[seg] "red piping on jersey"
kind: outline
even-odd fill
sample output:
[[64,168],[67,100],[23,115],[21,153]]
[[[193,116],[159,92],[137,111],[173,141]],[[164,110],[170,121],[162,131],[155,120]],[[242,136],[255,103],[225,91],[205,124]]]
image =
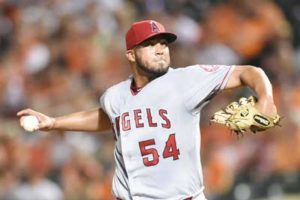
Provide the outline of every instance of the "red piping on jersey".
[[130,86],[130,88],[132,95],[136,96],[134,95],[136,95],[141,91],[142,87],[137,87],[133,79]]
[[[224,83],[224,82],[228,75],[233,66],[231,65],[229,68],[229,69],[226,73],[221,83],[219,88],[217,89],[221,89]],[[225,86],[224,85],[224,87],[225,87]]]

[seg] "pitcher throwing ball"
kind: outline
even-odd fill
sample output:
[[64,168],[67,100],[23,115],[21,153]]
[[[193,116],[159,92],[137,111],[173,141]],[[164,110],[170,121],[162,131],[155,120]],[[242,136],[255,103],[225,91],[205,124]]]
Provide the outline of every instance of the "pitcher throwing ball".
[[132,71],[132,77],[108,89],[100,99],[100,107],[93,109],[55,118],[51,117],[30,109],[23,110],[18,113],[21,123],[25,115],[35,115],[39,121],[38,129],[47,131],[54,130],[90,131],[99,132],[113,128],[115,136],[115,149],[114,154],[116,165],[112,186],[113,192],[117,199],[128,200],[146,200],[150,199],[179,200],[189,199],[205,200],[200,154],[200,129],[199,125],[201,109],[221,90],[239,87],[244,85],[249,87],[256,93],[257,99],[255,107],[259,112],[271,117],[278,115],[274,104],[271,83],[263,71],[259,68],[251,66],[200,65],[198,64],[177,69],[170,68],[170,61],[169,44],[175,41],[178,36],[166,31],[163,25],[153,20],[146,20],[133,23],[126,35],[126,56]]

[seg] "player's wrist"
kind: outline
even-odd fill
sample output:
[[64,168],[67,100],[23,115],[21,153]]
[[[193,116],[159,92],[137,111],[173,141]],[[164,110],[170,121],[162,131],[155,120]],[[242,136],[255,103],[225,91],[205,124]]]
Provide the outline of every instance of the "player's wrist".
[[50,118],[51,122],[50,124],[51,124],[48,129],[50,130],[54,130],[57,129],[57,119],[55,118]]
[[274,104],[274,102],[273,95],[271,94],[261,94],[263,95],[259,95],[258,98],[258,102],[262,102]]
[[275,106],[273,98],[270,96],[266,96],[264,97],[260,97],[258,100],[257,105],[256,103],[256,107],[261,113],[271,116],[273,116],[277,114],[276,106]]

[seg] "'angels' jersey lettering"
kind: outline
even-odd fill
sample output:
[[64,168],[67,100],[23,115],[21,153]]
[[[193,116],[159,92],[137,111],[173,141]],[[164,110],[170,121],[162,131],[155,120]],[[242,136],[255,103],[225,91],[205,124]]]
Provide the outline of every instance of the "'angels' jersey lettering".
[[[125,112],[121,114],[121,129],[124,131],[130,131],[131,127],[136,128],[144,128],[145,126],[150,127],[154,127],[169,128],[171,127],[171,123],[167,115],[167,110],[163,109],[159,109],[157,112],[159,116],[158,120],[153,120],[153,116],[152,112],[150,108],[145,108],[147,109],[135,109],[131,111],[133,112]],[[119,132],[121,130],[117,130],[119,134]],[[160,121],[160,123],[157,122]]]
[[114,153],[116,164],[115,174],[113,180],[113,191],[116,196],[124,200],[131,199],[137,200],[158,199],[181,200],[191,196],[194,199],[204,199],[203,190],[204,190],[201,164],[200,157],[200,130],[199,126],[201,109],[216,93],[224,88],[234,67],[229,66],[215,65],[193,65],[185,68],[171,69],[164,75],[150,82],[135,95],[131,91],[132,78],[118,84],[108,89],[102,96],[100,100],[101,106],[110,118],[113,124],[116,142],[115,151]]

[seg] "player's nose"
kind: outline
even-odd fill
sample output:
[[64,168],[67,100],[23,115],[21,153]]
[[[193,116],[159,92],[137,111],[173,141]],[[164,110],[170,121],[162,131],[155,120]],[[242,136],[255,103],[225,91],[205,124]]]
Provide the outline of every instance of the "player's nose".
[[163,55],[164,54],[164,50],[166,47],[166,45],[159,43],[158,42],[155,46],[155,50],[157,51],[155,51],[157,55]]

